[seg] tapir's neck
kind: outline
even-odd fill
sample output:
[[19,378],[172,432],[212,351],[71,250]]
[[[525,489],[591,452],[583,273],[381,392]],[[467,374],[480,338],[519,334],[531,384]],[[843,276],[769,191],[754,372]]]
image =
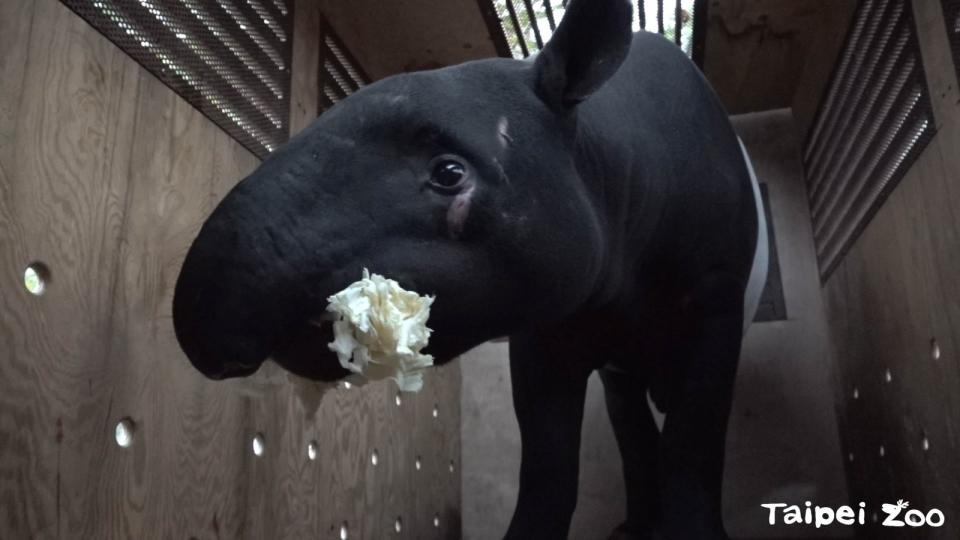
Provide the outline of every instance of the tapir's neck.
[[592,198],[592,202],[602,230],[601,234],[604,239],[603,266],[591,303],[602,305],[617,299],[631,298],[639,266],[645,257],[663,212],[666,195],[665,186],[657,182],[657,175],[651,173],[649,161],[643,158],[638,149],[642,142],[634,141],[628,142],[610,135],[609,129],[604,129],[598,115],[585,103],[578,115],[574,153],[576,167]]

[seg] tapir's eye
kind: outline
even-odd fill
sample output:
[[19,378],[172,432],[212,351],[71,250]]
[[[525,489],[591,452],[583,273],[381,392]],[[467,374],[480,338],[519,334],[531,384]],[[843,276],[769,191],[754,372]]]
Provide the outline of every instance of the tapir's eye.
[[467,170],[464,164],[456,160],[448,158],[443,158],[436,161],[433,167],[431,175],[431,183],[437,187],[449,190],[457,187],[463,182],[467,175]]

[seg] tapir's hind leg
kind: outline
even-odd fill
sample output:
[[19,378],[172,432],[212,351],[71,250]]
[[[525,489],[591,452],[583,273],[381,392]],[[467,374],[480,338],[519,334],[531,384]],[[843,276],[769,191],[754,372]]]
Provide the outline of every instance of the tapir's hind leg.
[[726,431],[742,337],[743,319],[742,297],[743,289],[736,280],[716,277],[709,279],[699,288],[689,323],[690,338],[679,344],[674,358],[684,367],[678,392],[667,413],[661,437],[661,456],[663,528],[664,536],[672,540],[726,540],[721,513],[721,493]]

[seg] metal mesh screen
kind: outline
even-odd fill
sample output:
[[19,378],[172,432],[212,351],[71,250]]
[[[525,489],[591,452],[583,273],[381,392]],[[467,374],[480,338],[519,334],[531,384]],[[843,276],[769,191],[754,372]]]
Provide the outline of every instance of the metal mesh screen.
[[261,159],[288,139],[292,12],[292,0],[60,0]]
[[864,0],[859,5],[827,91],[824,96],[803,150],[803,159],[813,222],[814,235],[822,279],[825,281],[936,131],[909,0]]
[[[565,11],[567,0],[480,0],[481,10],[485,17],[491,35],[500,55],[516,58],[525,58],[541,49],[555,30]],[[660,33],[681,47],[688,55],[692,55],[697,46],[703,26],[695,24],[695,19],[705,11],[706,2],[702,0],[666,0],[638,0],[634,7],[633,30],[637,31],[643,29]]]
[[370,82],[369,78],[364,71],[325,18],[321,17],[319,83],[320,92],[319,99],[319,109],[321,113],[331,107],[337,102]]
[[953,58],[956,69],[958,80],[960,80],[960,0],[942,0],[943,11],[947,29],[948,36],[950,41]]

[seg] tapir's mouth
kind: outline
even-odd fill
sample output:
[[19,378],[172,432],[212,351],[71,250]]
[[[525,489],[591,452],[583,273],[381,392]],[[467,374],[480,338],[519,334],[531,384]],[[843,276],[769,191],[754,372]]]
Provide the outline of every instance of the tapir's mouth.
[[[219,380],[253,375],[266,360],[272,360],[287,371],[311,380],[337,381],[352,373],[340,365],[339,356],[328,347],[334,341],[333,316],[325,310],[328,292],[342,289],[350,279],[338,275],[324,280],[323,285],[308,289],[300,287],[265,287],[257,283],[251,285],[244,274],[236,271],[214,281],[208,278],[225,266],[218,258],[194,257],[188,256],[174,292],[173,320],[177,338],[184,352],[195,368],[209,378]],[[427,324],[433,331],[424,353],[433,355],[435,364],[445,363],[463,352],[472,344],[479,343],[479,335],[461,320],[459,308],[437,302]],[[413,280],[406,279],[410,287],[416,290]],[[346,276],[353,272],[342,272]]]
[[[336,353],[330,350],[329,345],[333,340],[333,316],[327,312],[319,316],[309,318],[278,340],[279,345],[269,357],[283,368],[295,374],[312,380],[329,381],[340,380],[352,373],[342,367]],[[459,340],[441,331],[435,331],[429,344],[423,352],[433,355],[435,366],[445,364],[464,351],[466,347],[459,347]]]
[[314,380],[333,381],[346,377],[350,373],[341,366],[336,354],[328,348],[328,344],[334,341],[332,319],[327,313],[316,317],[311,317],[305,320],[280,339],[277,349],[272,352],[270,358],[292,373]]

